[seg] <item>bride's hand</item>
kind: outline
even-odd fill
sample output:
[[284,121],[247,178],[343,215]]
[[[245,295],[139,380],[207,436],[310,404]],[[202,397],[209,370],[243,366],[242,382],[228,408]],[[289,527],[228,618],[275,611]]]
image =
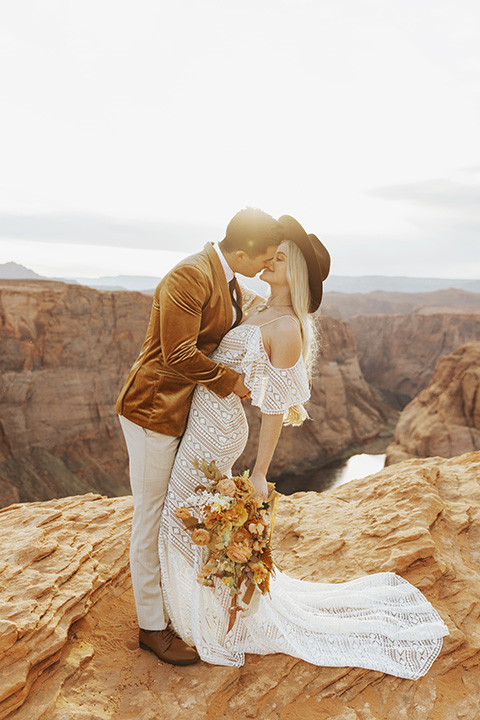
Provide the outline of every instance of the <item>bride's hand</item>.
[[244,384],[244,379],[245,375],[243,373],[239,375],[237,381],[232,391],[239,396],[242,400],[247,398],[251,396],[251,392]]
[[265,474],[254,470],[251,474],[250,479],[256,490],[261,499],[266,500],[268,496],[268,491],[266,478]]

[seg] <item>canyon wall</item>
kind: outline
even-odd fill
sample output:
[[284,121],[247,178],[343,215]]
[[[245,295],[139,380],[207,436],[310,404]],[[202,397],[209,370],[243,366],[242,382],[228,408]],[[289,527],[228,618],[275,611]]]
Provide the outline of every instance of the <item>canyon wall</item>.
[[280,500],[273,542],[275,562],[289,575],[312,582],[340,583],[375,572],[396,572],[421,589],[450,628],[441,653],[425,677],[415,682],[364,669],[344,667],[318,667],[285,655],[248,656],[242,668],[212,666],[202,662],[185,668],[161,664],[153,654],[140,650],[128,561],[128,550],[132,505],[131,498],[107,498],[91,495],[9,507],[0,511],[0,601],[3,609],[0,624],[0,717],[21,720],[109,719],[216,720],[220,719],[299,720],[477,720],[480,691],[480,485],[480,451],[451,459],[410,460],[385,469],[377,474],[322,493],[300,493]]
[[393,397],[402,407],[430,382],[439,359],[465,343],[480,340],[480,312],[468,314],[449,312],[451,313],[422,313],[403,315],[360,315],[353,317],[349,321],[355,336],[359,363],[364,376],[370,384]]
[[[115,399],[142,344],[150,311],[151,298],[134,292],[101,292],[81,286],[57,282],[29,280],[0,280],[0,505],[51,498],[92,491],[115,496],[129,492],[126,449],[114,408]],[[341,454],[350,446],[375,436],[383,426],[383,408],[363,378],[356,359],[354,338],[348,325],[340,320],[323,318],[323,348],[309,408],[312,419],[301,428],[285,428],[272,468],[271,477],[283,470],[300,466],[309,468]],[[243,467],[252,467],[259,419],[247,402],[246,409],[252,424],[251,440],[242,461]]]
[[458,348],[451,354],[441,358],[428,387],[419,393],[404,409],[401,414],[395,429],[394,440],[387,448],[386,464],[392,464],[411,457],[428,457],[432,456],[451,457],[474,450],[480,450],[480,342],[467,344]]
[[0,285],[0,491],[3,506],[16,501],[42,500],[95,490],[112,496],[128,493],[127,456],[113,404],[142,341],[152,300],[138,293],[118,292],[97,292],[84,287],[57,282],[17,280],[1,280]]

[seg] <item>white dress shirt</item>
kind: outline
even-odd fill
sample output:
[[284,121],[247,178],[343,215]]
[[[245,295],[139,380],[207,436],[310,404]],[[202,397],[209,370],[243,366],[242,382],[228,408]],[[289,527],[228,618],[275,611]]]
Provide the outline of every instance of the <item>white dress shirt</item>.
[[[235,278],[235,275],[233,271],[230,267],[223,254],[219,246],[215,242],[214,248],[219,258],[223,268],[227,282],[227,284],[231,282],[231,280]],[[232,326],[236,319],[237,312],[235,307],[232,302],[233,317]],[[236,296],[237,303],[240,299]]]

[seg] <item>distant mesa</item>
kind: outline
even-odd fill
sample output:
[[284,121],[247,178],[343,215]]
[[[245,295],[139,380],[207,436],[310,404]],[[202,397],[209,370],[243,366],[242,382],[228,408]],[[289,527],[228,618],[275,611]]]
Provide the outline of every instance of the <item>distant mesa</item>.
[[66,283],[73,281],[78,283],[95,289],[106,290],[123,290],[144,292],[149,291],[153,291],[162,278],[158,276],[137,276],[119,275],[117,276],[102,276],[97,278],[75,277],[74,279],[70,278],[65,278]]
[[450,278],[421,278],[401,276],[348,276],[332,275],[325,281],[325,288],[326,292],[365,293],[376,291],[411,293],[431,292],[453,288],[474,292],[480,292],[480,279]]
[[8,262],[0,265],[0,278],[5,279],[46,279],[32,270],[14,262]]
[[159,276],[132,276],[126,275],[110,276],[106,276],[94,278],[80,277],[55,277],[55,278],[43,276],[28,268],[20,264],[13,262],[9,262],[2,264],[0,262],[0,279],[37,280],[58,281],[70,284],[80,284],[97,290],[124,291],[141,291],[139,292],[153,291],[161,279]]
[[[436,297],[429,300],[424,296],[430,293],[452,289],[465,292],[465,304],[470,305],[469,299],[470,293],[480,293],[480,280],[470,279],[417,278],[380,276],[330,276],[325,283],[325,294],[322,309],[324,314],[332,315],[348,319],[352,314],[378,312],[412,312],[411,307],[423,304],[449,306],[450,297],[441,293]],[[0,279],[30,279],[55,280],[82,285],[101,290],[125,290],[143,292],[153,291],[161,279],[161,276],[148,276],[126,275],[91,277],[71,277],[53,278],[42,276],[27,268],[14,262],[0,264]],[[241,278],[243,282],[263,296],[268,290],[267,284],[257,278]],[[365,297],[370,293],[381,293],[378,297],[369,298],[366,304],[364,300],[358,305],[358,295]],[[423,294],[424,297],[412,297],[412,293]],[[459,305],[460,300],[453,300],[454,305]],[[408,303],[408,311],[404,306]],[[371,309],[365,310],[370,305]],[[398,305],[398,310],[393,308]],[[388,306],[388,310],[382,309]]]

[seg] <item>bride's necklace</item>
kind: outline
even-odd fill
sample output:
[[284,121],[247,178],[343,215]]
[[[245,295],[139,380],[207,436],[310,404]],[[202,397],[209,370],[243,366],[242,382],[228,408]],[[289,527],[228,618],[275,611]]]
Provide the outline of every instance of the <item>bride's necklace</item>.
[[259,313],[264,311],[270,308],[270,307],[275,308],[294,307],[290,304],[286,305],[270,305],[267,301],[266,303],[256,306],[256,312]]

